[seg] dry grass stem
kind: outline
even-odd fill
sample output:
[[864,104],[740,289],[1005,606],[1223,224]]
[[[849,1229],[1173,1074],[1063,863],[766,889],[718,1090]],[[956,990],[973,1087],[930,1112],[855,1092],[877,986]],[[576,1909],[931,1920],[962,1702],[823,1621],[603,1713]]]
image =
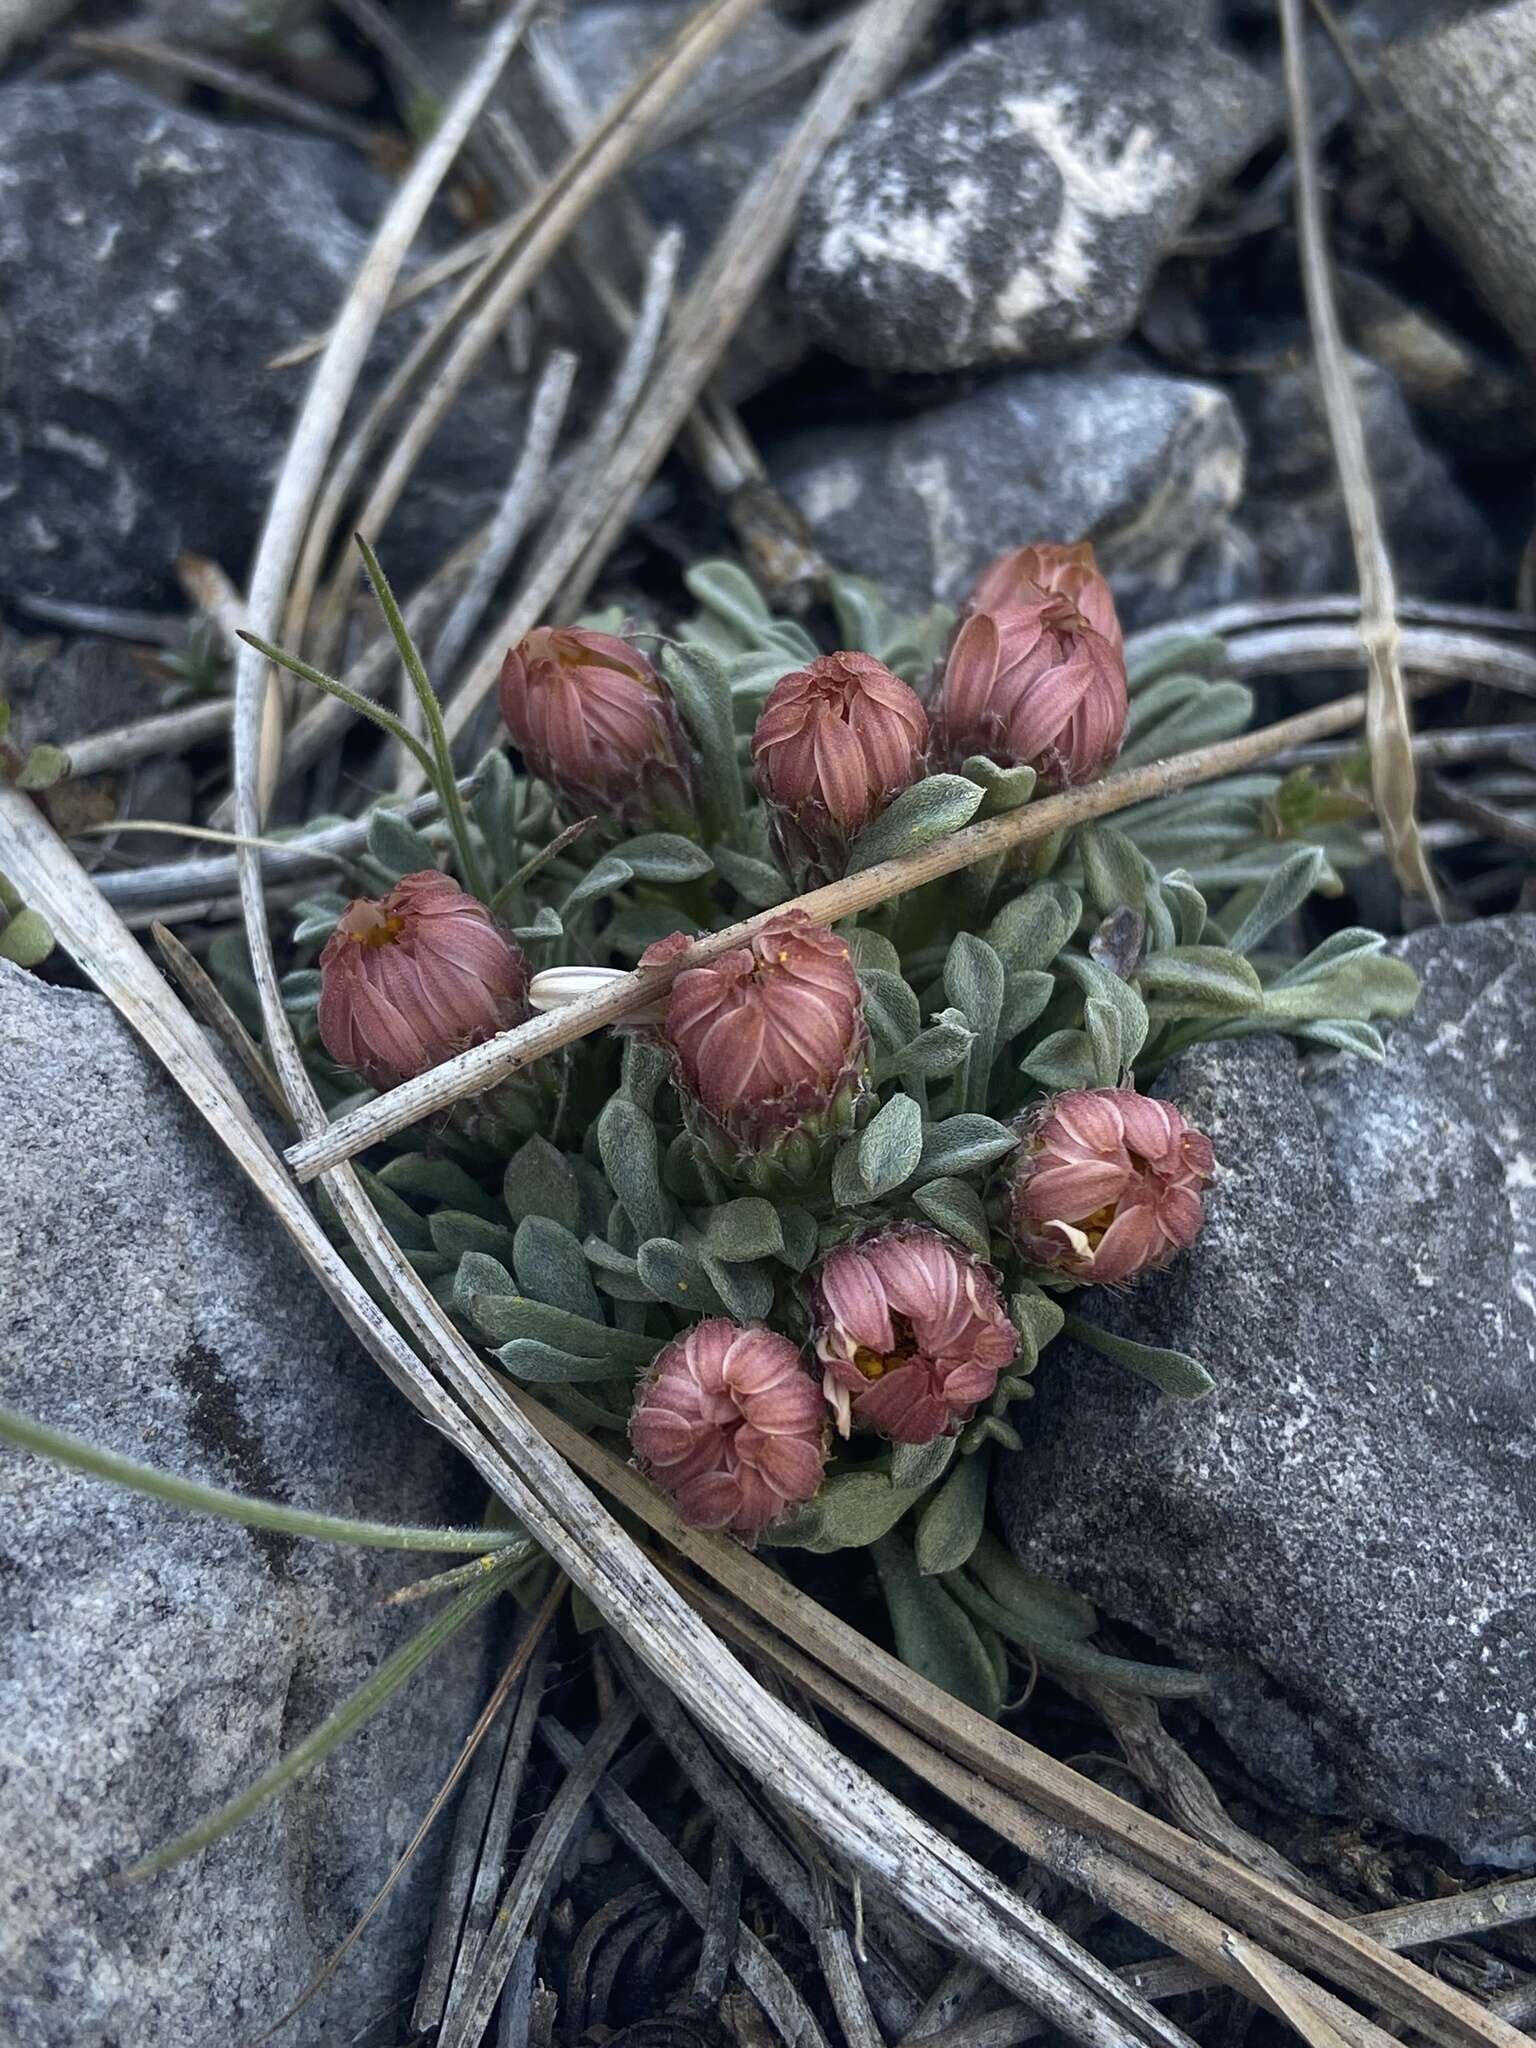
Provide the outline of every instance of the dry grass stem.
[[164,754],[177,753],[228,733],[233,711],[232,699],[222,698],[195,703],[65,744],[71,778],[117,771],[139,761]]
[[486,531],[484,544],[436,639],[429,667],[443,676],[452,672],[532,518],[552,458],[578,367],[578,358],[566,350],[553,352],[536,387],[523,446],[508,485]]
[[745,313],[766,281],[790,234],[800,197],[831,142],[844,124],[893,78],[933,12],[938,0],[867,0],[846,51],[823,82],[778,155],[738,200],[675,320],[672,335],[650,385],[609,464],[603,500],[552,532],[535,572],[479,649],[468,674],[447,707],[445,721],[451,739],[463,730],[495,682],[505,649],[539,621],[558,593],[570,604],[585,594],[643,490],[690,415]]
[[[1365,699],[1356,695],[1227,741],[1121,773],[962,829],[912,853],[884,862],[796,899],[796,905],[817,921],[832,924],[983,859],[1039,842],[1059,830],[1253,765],[1280,749],[1351,728],[1364,717]],[[680,958],[666,965],[641,968],[601,992],[537,1018],[472,1049],[352,1112],[288,1153],[289,1162],[304,1181],[427,1115],[657,1000],[678,972],[736,948],[791,906],[779,906],[696,940]]]
[[[435,195],[512,52],[532,10],[533,0],[523,0],[490,32],[486,46],[386,210],[348,294],[294,426],[257,549],[247,606],[249,626],[266,639],[281,631],[283,606],[315,495],[320,486],[343,415],[392,286]],[[254,817],[239,820],[245,834],[257,831],[276,779],[281,755],[281,694],[263,683],[259,778]],[[237,692],[268,676],[268,664],[244,644],[236,660]]]
[[108,65],[133,71],[148,67],[231,96],[275,119],[349,144],[368,156],[377,140],[374,129],[316,100],[277,85],[260,75],[201,51],[151,37],[104,31],[79,30],[70,35],[69,46]]
[[[510,314],[577,226],[594,201],[632,161],[646,135],[690,78],[765,0],[708,0],[508,225],[506,260],[496,267],[477,303],[465,308],[447,351],[418,405],[399,432],[353,523],[376,545],[417,464],[475,369],[501,334]],[[304,566],[287,623],[288,638],[298,645],[307,606],[308,584],[331,540],[351,474],[342,463],[329,480],[305,545]],[[323,663],[327,650],[324,635],[332,631],[352,585],[353,565],[346,559],[338,567],[322,607],[320,654]]]
[[1293,154],[1297,171],[1297,216],[1304,286],[1325,410],[1348,516],[1361,592],[1359,631],[1368,666],[1366,730],[1376,811],[1395,875],[1405,891],[1438,906],[1437,891],[1418,832],[1415,814],[1417,784],[1407,692],[1400,664],[1394,578],[1372,482],[1359,405],[1334,297],[1305,64],[1303,0],[1279,0]]

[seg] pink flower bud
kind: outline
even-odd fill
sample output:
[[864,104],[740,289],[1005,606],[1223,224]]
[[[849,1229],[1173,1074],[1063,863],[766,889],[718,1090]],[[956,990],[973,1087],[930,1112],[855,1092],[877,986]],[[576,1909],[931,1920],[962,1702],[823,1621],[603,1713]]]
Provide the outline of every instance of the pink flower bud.
[[497,929],[484,906],[443,873],[432,869],[406,876],[380,901],[361,899],[350,904],[322,952],[318,1027],[327,1052],[339,1066],[360,1073],[381,1090],[390,1088],[515,1024],[525,1016],[528,969],[523,952]]
[[760,1327],[742,1328],[724,1317],[702,1321],[672,1341],[659,1354],[637,1397],[630,1423],[630,1439],[638,1459],[653,1481],[672,1497],[682,1518],[695,1527],[727,1528],[752,1538],[789,1508],[812,1499],[820,1486],[825,1455],[825,1405],[795,1345],[786,1337]]
[[[761,1155],[765,1167],[782,1167],[786,1184],[801,1184],[812,1176],[830,1142],[853,1131],[864,1092],[867,1035],[859,983],[845,941],[798,910],[788,910],[765,926],[749,944],[675,977],[659,1034],[673,1056],[676,1083],[692,1126],[725,1172],[736,1171],[750,1155]],[[747,1174],[766,1189],[769,1181]]]
[[1128,1089],[1102,1088],[1059,1093],[1022,1124],[1023,1147],[1010,1177],[1010,1229],[1024,1256],[1088,1282],[1118,1283],[1163,1264],[1193,1243],[1204,1222],[1203,1190],[1215,1170],[1210,1139],[1189,1126],[1176,1107]]
[[767,803],[776,847],[787,873],[801,890],[843,875],[852,839],[900,793],[923,776],[929,735],[927,714],[913,691],[873,657],[856,651],[828,654],[781,678],[768,696],[751,740],[757,785]]
[[504,723],[532,772],[556,788],[574,815],[606,818],[630,832],[658,825],[687,832],[694,821],[692,762],[682,725],[666,683],[648,659],[620,637],[578,629],[537,628],[507,653],[500,674],[500,704]]
[[1073,786],[1095,778],[1116,758],[1123,740],[1129,706],[1122,638],[1109,588],[1093,563],[1091,547],[1043,546],[1018,550],[990,565],[970,596],[946,664],[936,704],[937,753],[957,767],[968,755],[981,754],[1007,765],[1032,765],[1045,789]]
[[1073,544],[1041,543],[1018,548],[996,558],[979,576],[962,609],[966,615],[974,611],[999,612],[1028,609],[1054,594],[1065,595],[1088,624],[1119,650],[1123,649],[1123,635],[1110,586],[1098,567],[1091,542]]
[[1005,1310],[994,1270],[940,1233],[923,1225],[901,1224],[834,1249],[821,1264],[812,1305],[815,1351],[824,1368],[824,1390],[844,1436],[852,1419],[894,1441],[918,1444],[955,1431],[995,1390],[998,1379],[1017,1354],[1019,1335]]

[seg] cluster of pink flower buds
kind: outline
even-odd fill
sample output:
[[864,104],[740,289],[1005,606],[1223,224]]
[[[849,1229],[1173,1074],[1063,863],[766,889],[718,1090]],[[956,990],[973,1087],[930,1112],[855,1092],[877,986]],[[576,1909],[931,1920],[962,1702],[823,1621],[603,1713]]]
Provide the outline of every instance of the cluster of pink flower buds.
[[360,898],[347,908],[321,954],[318,1028],[327,1052],[336,1063],[384,1090],[414,1077],[520,1021],[527,1014],[528,964],[521,950],[498,930],[485,907],[442,872],[430,870],[406,876],[378,902]]
[[845,940],[791,909],[764,926],[747,945],[679,974],[672,985],[659,1035],[673,1057],[675,1081],[691,1127],[721,1170],[764,1191],[805,1185],[821,1169],[831,1145],[854,1130],[866,1098],[867,1031],[860,987]]
[[853,838],[925,772],[929,733],[928,717],[914,692],[875,658],[855,651],[825,655],[781,678],[769,694],[752,736],[756,781],[767,806],[776,850],[787,875],[802,890],[844,875]]
[[997,1277],[992,1269],[931,1227],[900,1224],[833,1250],[823,1262],[815,1283],[812,1307],[815,1353],[824,1370],[824,1389],[842,1435],[853,1421],[899,1443],[922,1444],[954,1431],[994,1394],[999,1376],[1016,1357],[1019,1339],[1001,1299]]
[[791,1507],[812,1499],[820,1486],[825,1456],[826,1412],[821,1393],[790,1339],[760,1327],[743,1328],[722,1317],[696,1324],[662,1349],[637,1397],[630,1424],[631,1443],[645,1471],[673,1498],[682,1517],[697,1527],[729,1529],[750,1539]]
[[1203,1191],[1215,1171],[1212,1145],[1171,1105],[1125,1088],[1069,1091],[1053,1097],[1021,1127],[1024,1145],[1011,1174],[1008,1196],[1010,1231],[1024,1256],[1085,1282],[1124,1283],[1143,1271],[1159,1267],[1195,1241],[1204,1221]]
[[935,711],[936,752],[956,767],[969,755],[984,755],[1006,765],[1032,765],[1045,789],[1059,789],[1092,780],[1116,758],[1123,740],[1129,705],[1122,638],[1110,588],[1096,566],[1090,544],[1069,547],[1046,544],[1014,550],[984,571],[969,597],[940,683]]
[[629,832],[659,827],[688,833],[695,823],[693,758],[667,683],[644,655],[620,637],[581,629],[537,628],[506,654],[500,676],[500,705],[504,723],[532,772],[555,787],[573,815],[602,818]]

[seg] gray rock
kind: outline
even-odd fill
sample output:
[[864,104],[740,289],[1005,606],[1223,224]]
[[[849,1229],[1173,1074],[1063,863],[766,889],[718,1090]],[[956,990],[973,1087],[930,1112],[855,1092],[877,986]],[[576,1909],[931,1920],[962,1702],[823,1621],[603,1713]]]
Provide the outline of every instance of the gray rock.
[[790,437],[769,454],[773,478],[804,511],[829,558],[841,567],[881,580],[896,597],[915,604],[957,600],[984,563],[1007,547],[1038,539],[1093,539],[1128,620],[1145,623],[1183,602],[1182,581],[1193,559],[1221,558],[1204,588],[1215,603],[1244,569],[1228,550],[1229,516],[1242,493],[1244,438],[1230,401],[1213,385],[1162,376],[1112,356],[1087,367],[1012,373],[898,423],[829,426]]
[[1129,1336],[1194,1351],[1216,1375],[1216,1390],[1200,1404],[1176,1404],[1078,1348],[1053,1351],[1026,1418],[1024,1450],[1000,1468],[999,1503],[1013,1548],[1033,1568],[1056,1574],[1212,1672],[1211,1718],[1249,1769],[1307,1810],[1377,1819],[1448,1844],[1467,1861],[1518,1869],[1536,1865],[1536,1498],[1530,1481],[1536,1456],[1536,916],[1421,931],[1400,944],[1424,981],[1418,1012],[1393,1032],[1385,1067],[1331,1055],[1299,1067],[1289,1044],[1268,1039],[1199,1047],[1170,1071],[1164,1088],[1214,1140],[1219,1168],[1205,1231],[1187,1258],[1129,1293],[1083,1299],[1084,1315]]
[[[203,1816],[318,1724],[422,1620],[422,1610],[380,1611],[380,1596],[432,1566],[414,1556],[336,1549],[207,1521],[0,1447],[0,2039],[32,2048],[112,2048],[125,2043],[247,2041],[276,2021],[367,1904],[419,1822],[482,1702],[482,1642],[464,1638],[290,1796],[196,1859],[150,1882],[117,1889],[106,1878]],[[0,1401],[127,1455],[215,1483],[347,1514],[416,1522],[474,1519],[461,1466],[362,1356],[269,1217],[178,1093],[100,998],[51,988],[0,961]],[[284,2033],[298,2044],[327,2044],[401,2037],[397,2002],[412,1994],[432,1905],[440,1842],[434,1836],[332,1985]]]
[[1156,266],[1212,190],[1254,153],[1277,119],[1274,89],[1221,47],[1125,19],[1079,13],[978,40],[868,114],[833,152],[812,187],[794,248],[789,288],[813,339],[852,363],[893,370],[934,371],[1008,362],[1052,360],[1121,338],[1130,331]]
[[[1306,366],[1237,378],[1232,391],[1249,438],[1248,486],[1239,520],[1257,549],[1263,590],[1289,595],[1353,588],[1356,576],[1348,522],[1315,368]],[[1378,362],[1353,354],[1351,364],[1377,496],[1401,589],[1413,596],[1493,600],[1499,565],[1499,547],[1481,512],[1457,484],[1445,459],[1422,441],[1395,377]]]
[[1398,102],[1399,117],[1384,127],[1383,140],[1405,193],[1440,235],[1527,357],[1536,361],[1536,0],[1517,0],[1447,22],[1443,16],[1423,34],[1392,44],[1383,53],[1383,65]]
[[[171,591],[171,564],[182,547],[212,556],[240,579],[308,372],[267,370],[270,357],[334,315],[388,196],[388,184],[344,146],[294,133],[213,121],[168,106],[117,77],[88,76],[63,84],[11,86],[0,103],[0,562],[6,586],[89,602],[152,602]],[[451,420],[380,544],[388,568],[403,581],[428,566],[491,504],[518,443],[519,407],[500,389],[482,387]],[[411,321],[386,322],[381,362],[406,345]]]

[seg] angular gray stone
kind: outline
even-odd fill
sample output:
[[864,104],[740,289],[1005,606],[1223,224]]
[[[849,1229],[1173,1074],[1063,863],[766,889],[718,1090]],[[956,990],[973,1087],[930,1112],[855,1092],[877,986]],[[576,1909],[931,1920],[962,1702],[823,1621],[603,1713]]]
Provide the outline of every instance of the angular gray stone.
[[1536,916],[1425,930],[1400,943],[1424,982],[1416,1015],[1393,1030],[1385,1067],[1332,1055],[1299,1066],[1289,1043],[1266,1038],[1197,1048],[1170,1070],[1164,1089],[1213,1139],[1219,1167],[1205,1230],[1188,1257],[1124,1295],[1084,1297],[1082,1313],[1124,1335],[1194,1351],[1216,1375],[1216,1391],[1197,1405],[1165,1401],[1120,1369],[1070,1346],[1052,1351],[1024,1423],[1024,1450],[1001,1464],[998,1499],[1013,1549],[1032,1568],[1055,1574],[1212,1672],[1211,1718],[1250,1771],[1312,1812],[1380,1820],[1445,1843],[1470,1863],[1536,1866],[1536,1056]]
[[1121,338],[1131,330],[1156,266],[1211,191],[1250,157],[1274,126],[1277,104],[1272,86],[1220,47],[1117,15],[1082,11],[977,40],[869,113],[833,151],[808,195],[790,269],[790,293],[813,339],[851,363],[890,370],[937,371],[998,363],[1048,361]]
[[[64,84],[14,84],[0,95],[0,568],[5,587],[89,602],[151,604],[173,591],[172,562],[183,547],[211,556],[241,579],[308,370],[268,371],[268,358],[333,317],[390,193],[386,182],[346,147],[292,132],[211,120],[169,106],[116,76],[85,76]],[[480,383],[444,429],[403,505],[378,541],[387,567],[402,582],[431,565],[494,500],[518,445],[520,405],[507,391]],[[411,318],[386,322],[379,362],[406,346]]]
[[1528,359],[1536,360],[1536,0],[1515,1],[1447,21],[1443,14],[1422,34],[1391,44],[1383,53],[1383,67],[1396,97],[1399,115],[1384,131],[1383,142],[1408,199],[1429,221]]
[[[273,2024],[365,1908],[422,1817],[482,1702],[483,1639],[465,1637],[293,1793],[187,1865],[121,1889],[106,1878],[211,1811],[315,1727],[423,1618],[423,1609],[380,1610],[381,1595],[434,1567],[414,1555],[338,1549],[205,1520],[0,1447],[0,2039],[30,2048],[118,2048],[133,2042],[237,2043]],[[475,1519],[473,1495],[451,1453],[364,1359],[265,1211],[182,1098],[99,997],[51,988],[0,961],[0,1402],[134,1458],[214,1483],[344,1514],[414,1522]],[[283,2034],[303,2047],[399,2039],[432,1908],[441,1840],[434,1835],[334,1982]]]
[[[1233,395],[1249,437],[1248,485],[1238,520],[1257,550],[1263,589],[1281,596],[1353,588],[1355,569],[1349,526],[1315,369],[1307,365],[1235,379]],[[1445,459],[1422,441],[1398,382],[1384,366],[1356,353],[1350,358],[1374,484],[1400,588],[1408,595],[1492,601],[1497,592],[1499,549],[1487,520],[1455,480]]]
[[878,579],[899,599],[918,605],[959,599],[981,566],[1007,547],[1038,539],[1093,539],[1127,619],[1140,624],[1185,601],[1184,576],[1196,559],[1211,567],[1201,584],[1209,603],[1233,594],[1247,570],[1242,548],[1231,558],[1229,516],[1242,494],[1245,439],[1230,401],[1213,385],[1154,374],[1117,355],[1078,368],[1012,373],[905,420],[820,428],[795,434],[768,451],[773,479],[805,513],[829,558],[840,567]]

